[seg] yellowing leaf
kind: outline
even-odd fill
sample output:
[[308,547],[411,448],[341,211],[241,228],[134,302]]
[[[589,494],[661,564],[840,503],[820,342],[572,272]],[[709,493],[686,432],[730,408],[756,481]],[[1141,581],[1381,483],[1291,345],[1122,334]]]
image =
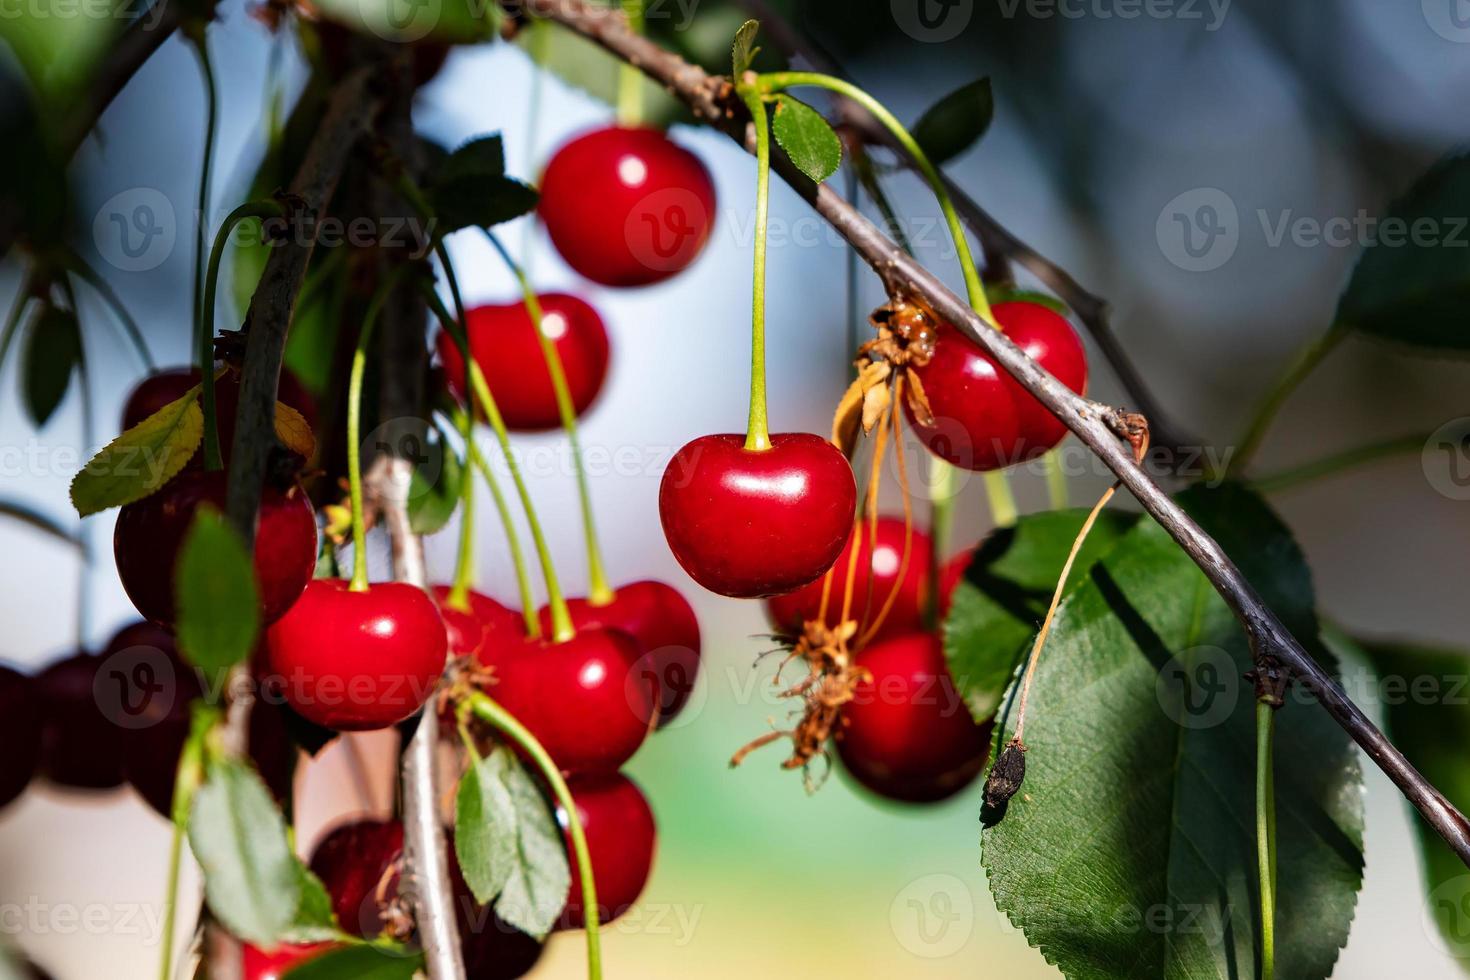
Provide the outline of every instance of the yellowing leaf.
[[274,427],[277,436],[287,449],[309,460],[315,451],[316,444],[314,435],[309,424],[299,411],[281,401],[277,401],[275,407]]
[[156,491],[182,470],[199,446],[203,431],[203,416],[198,401],[200,386],[196,385],[184,395],[123,433],[97,453],[72,480],[69,497],[81,517],[142,499]]

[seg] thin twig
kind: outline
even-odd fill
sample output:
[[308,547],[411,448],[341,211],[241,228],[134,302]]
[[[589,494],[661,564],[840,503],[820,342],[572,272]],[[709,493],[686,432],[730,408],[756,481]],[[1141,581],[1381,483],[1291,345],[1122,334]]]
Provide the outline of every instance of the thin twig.
[[176,0],[159,0],[130,23],[121,36],[108,50],[77,105],[72,108],[60,126],[58,141],[64,159],[69,159],[95,127],[100,117],[128,82],[181,24],[183,4]]
[[[940,280],[908,256],[855,209],[827,186],[816,186],[782,161],[776,169],[863,257],[893,293],[916,297],[965,333],[1082,440],[1098,456],[1201,569],[1241,623],[1255,653],[1275,656],[1305,684],[1328,712],[1405,795],[1466,864],[1470,866],[1470,822],[1412,766],[1309,654],[1255,591],[1226,553],[1136,462],[1128,439],[1136,435],[1134,416],[1079,396],[1046,372],[1007,337],[980,318]],[[631,33],[621,15],[579,0],[524,0],[523,9],[531,15],[551,19],[596,42],[620,58],[633,63],[684,101],[700,119],[723,131],[750,150],[754,146],[745,115],[727,79],[716,78],[643,37]]]

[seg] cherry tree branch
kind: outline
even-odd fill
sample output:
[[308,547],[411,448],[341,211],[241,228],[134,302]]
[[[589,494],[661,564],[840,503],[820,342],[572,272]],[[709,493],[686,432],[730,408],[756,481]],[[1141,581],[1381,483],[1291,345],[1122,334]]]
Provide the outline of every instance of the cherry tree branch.
[[[826,185],[815,185],[783,162],[777,168],[783,178],[825,218],[881,277],[891,294],[914,296],[979,344],[1000,366],[1047,407],[1098,456],[1199,567],[1241,623],[1257,660],[1274,657],[1287,666],[1465,862],[1470,866],[1470,822],[1416,770],[1317,663],[1255,591],[1223,549],[1136,463],[1129,440],[1137,437],[1137,420],[1120,410],[1077,395],[1034,362],[1006,336],[975,314],[967,304]],[[698,118],[726,133],[749,150],[754,148],[748,120],[728,80],[713,76],[632,31],[619,10],[593,6],[582,0],[517,0],[528,14],[553,20],[594,41],[659,82],[688,105]]]

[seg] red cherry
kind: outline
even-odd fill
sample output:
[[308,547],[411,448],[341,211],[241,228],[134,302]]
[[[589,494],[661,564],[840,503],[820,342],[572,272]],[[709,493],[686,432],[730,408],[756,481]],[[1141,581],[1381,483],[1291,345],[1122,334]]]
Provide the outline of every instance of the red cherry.
[[[576,628],[602,628],[619,630],[633,638],[642,654],[631,677],[634,683],[656,685],[658,689],[658,725],[665,724],[683,708],[693,689],[699,668],[701,647],[699,623],[690,604],[676,589],[662,582],[645,580],[618,587],[611,602],[598,605],[585,598],[569,599],[566,605]],[[539,611],[543,630],[551,630],[550,608],[545,606]]]
[[660,282],[687,268],[701,252],[710,235],[715,216],[715,189],[707,169],[695,155],[671,142],[661,131],[644,128],[605,127],[580,135],[562,146],[551,158],[541,178],[539,214],[558,253],[580,276],[608,286],[640,286]]
[[971,782],[984,766],[989,751],[991,724],[976,725],[950,676],[938,635],[918,633],[879,643],[858,654],[855,663],[870,670],[873,679],[855,686],[853,700],[841,708],[845,725],[836,744],[843,764],[859,783],[881,796],[904,802],[933,802],[949,797]]
[[[191,388],[199,383],[200,375],[196,368],[177,367],[163,370],[144,378],[134,389],[125,403],[122,424],[123,430],[129,429],[182,396]],[[216,383],[218,429],[223,451],[227,454],[233,441],[234,423],[241,383],[239,373],[227,371]],[[317,419],[315,402],[310,393],[292,372],[283,369],[278,382],[278,399],[301,413],[314,429]]]
[[685,445],[669,464],[661,481],[659,504],[663,528],[673,554],[687,573],[708,590],[736,598],[752,598],[785,593],[801,588],[822,576],[840,553],[851,531],[857,493],[849,461],[829,441],[809,433],[771,435],[771,448],[763,451],[745,450],[743,436],[732,434],[704,436]]
[[283,980],[292,968],[336,947],[334,943],[316,943],[312,944],[286,944],[268,952],[247,943],[242,950],[242,980]]
[[[994,363],[988,354],[951,324],[939,323],[932,357],[927,364],[911,367],[922,383],[936,422],[931,426],[917,425],[911,411],[907,412],[920,438],[933,453],[960,467],[978,471],[991,470],[1034,459],[1058,444],[1068,431],[1039,401]],[[1045,369],[1074,391],[1084,392],[1087,379],[1086,356],[1080,340],[1066,319],[1048,308],[1033,303],[1018,301],[997,304],[993,309],[995,324]]]
[[467,594],[468,610],[455,609],[448,605],[447,600],[453,586],[437,585],[431,589],[446,629],[450,654],[454,656],[473,656],[478,659],[482,656],[486,642],[491,635],[524,636],[524,621],[521,614],[472,589]]
[[434,603],[424,591],[404,583],[376,583],[361,591],[353,591],[346,580],[320,579],[311,582],[296,604],[266,632],[267,686],[279,693],[289,707],[313,723],[339,731],[382,729],[414,715],[429,697],[444,668],[447,654],[447,631]]
[[40,758],[42,729],[33,683],[27,676],[0,666],[0,744],[6,748],[0,759],[0,808],[20,796],[34,775]]
[[109,678],[105,674],[99,677],[102,659],[84,651],[50,665],[34,679],[34,690],[43,723],[41,770],[55,784],[82,789],[111,789],[123,784],[122,755],[118,729],[104,712],[98,696],[109,690]]
[[539,740],[560,768],[566,771],[614,771],[631,757],[646,737],[653,714],[654,690],[636,671],[641,652],[633,638],[617,630],[584,629],[571,638],[560,643],[541,638],[524,638],[489,651],[489,665],[495,668],[496,683],[490,693]]
[[[930,540],[926,533],[913,528],[907,567],[900,583],[898,577],[905,551],[905,525],[902,518],[879,517],[876,527],[876,548],[872,544],[866,520],[858,530],[858,554],[851,609],[852,617],[866,629],[878,616],[897,582],[899,591],[873,640],[878,640],[922,629],[925,585],[930,557]],[[774,629],[789,634],[800,634],[805,622],[819,618],[826,575],[804,588],[765,600],[767,612]],[[853,546],[851,536],[833,565],[825,619],[829,626],[836,626],[840,618]]]
[[[114,529],[114,554],[120,581],[135,607],[148,619],[171,626],[174,613],[174,572],[180,550],[199,506],[205,504],[224,512],[228,480],[224,471],[187,470],[154,493],[121,509]],[[283,492],[267,486],[262,490],[254,557],[262,618],[268,623],[280,617],[294,603],[313,574],[317,556],[317,530],[314,510],[302,487],[294,486]]]
[[[469,310],[466,315],[468,340],[473,354],[508,428],[519,431],[543,431],[560,427],[560,418],[550,374],[530,315],[523,302],[501,305],[482,305]],[[577,297],[560,293],[547,293],[539,297],[543,315],[543,331],[554,342],[577,415],[584,413],[601,391],[608,370],[609,342],[605,326],[594,308]],[[449,385],[463,398],[464,366],[458,347],[446,332],[438,335],[438,350]]]
[[[568,783],[586,837],[597,895],[599,921],[604,924],[624,914],[637,900],[649,878],[656,847],[656,828],[653,814],[645,797],[633,781],[617,772],[573,776]],[[581,885],[573,860],[572,884],[566,909],[558,924],[560,928],[583,928],[587,920]],[[569,857],[573,854],[564,811],[558,808],[558,818],[564,827]]]

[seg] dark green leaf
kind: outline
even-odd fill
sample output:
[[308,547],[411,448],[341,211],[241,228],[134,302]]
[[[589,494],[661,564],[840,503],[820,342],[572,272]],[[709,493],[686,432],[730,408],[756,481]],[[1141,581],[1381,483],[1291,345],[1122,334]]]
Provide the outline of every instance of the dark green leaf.
[[565,842],[552,810],[532,779],[509,752],[504,749],[505,767],[501,776],[515,806],[515,862],[493,909],[505,922],[538,939],[547,935],[566,905],[571,880]]
[[539,198],[535,189],[513,178],[501,176],[492,178],[460,177],[437,184],[430,190],[430,201],[438,223],[433,233],[440,235],[471,226],[489,228],[527,213],[534,209]]
[[70,489],[72,503],[82,517],[144,498],[157,490],[183,469],[198,448],[204,430],[197,385],[187,393],[123,433],[97,453],[73,479]]
[[926,111],[914,127],[912,134],[932,163],[937,166],[961,154],[981,138],[992,121],[994,108],[991,84],[987,77],[968,84],[945,96]]
[[1373,240],[1367,242],[1337,307],[1336,322],[1381,338],[1440,351],[1470,351],[1470,333],[1463,314],[1470,302],[1470,230],[1465,226],[1470,213],[1470,155],[1458,155],[1439,162],[1413,184],[1404,195],[1390,205],[1385,216],[1369,230]]
[[416,972],[424,968],[422,953],[386,948],[380,944],[361,944],[330,950],[291,969],[285,975],[285,980],[411,980]]
[[72,311],[46,305],[33,319],[28,328],[27,341],[22,360],[24,400],[31,421],[38,427],[44,426],[59,405],[82,358],[80,329],[76,316]]
[[209,673],[218,674],[251,656],[260,633],[260,616],[252,555],[237,531],[213,507],[199,507],[192,525],[180,549],[175,576],[177,615],[176,634],[180,650],[190,662]]
[[751,68],[759,48],[755,46],[754,42],[759,30],[759,21],[752,19],[744,22],[736,32],[733,40],[731,53],[732,67],[732,78],[738,82],[743,74]]
[[[977,720],[986,721],[994,715],[1019,659],[1027,652],[1047,608],[1061,568],[1087,513],[1084,509],[1038,513],[1022,517],[1015,527],[994,532],[977,550],[964,579],[955,590],[944,630],[946,656],[955,682]],[[1078,555],[1068,580],[1069,593],[1085,582],[1088,569],[1106,554],[1137,520],[1137,515],[1115,510],[1103,510]]]
[[[1201,572],[1153,520],[1140,520],[1062,604],[1037,670],[1026,725],[1026,778],[1004,815],[983,833],[982,856],[997,905],[1069,979],[1255,977],[1259,944],[1254,826],[1254,696],[1241,674],[1250,667],[1250,652],[1237,622]],[[1277,716],[1276,801],[1279,864],[1276,975],[1309,980],[1328,976],[1349,931],[1362,873],[1362,798],[1356,752],[1344,733],[1315,705],[1294,703]],[[1234,486],[1186,492],[1180,501],[1241,565],[1245,576],[1329,670],[1334,659],[1317,643],[1310,574],[1288,531],[1260,500]],[[998,740],[1008,739],[1016,720],[1009,716]]]
[[211,767],[206,780],[195,796],[188,827],[191,846],[203,872],[206,899],[211,910],[233,934],[256,945],[273,946],[293,925],[303,892],[297,861],[289,845],[284,820],[259,776],[251,768],[230,760]]
[[514,870],[517,859],[515,840],[517,825],[517,810],[506,780],[508,771],[514,764],[505,750],[497,749],[487,758],[472,756],[471,763],[461,779],[457,796],[454,843],[461,870],[479,904],[489,904],[503,889]]
[[775,98],[772,128],[776,141],[798,169],[819,184],[836,171],[842,160],[842,144],[836,133],[822,115],[811,107],[789,95],[779,94]]
[[491,179],[505,175],[505,161],[502,137],[498,133],[475,138],[465,143],[444,158],[432,172],[432,183],[441,183],[463,178]]
[[411,527],[415,534],[426,535],[436,533],[446,525],[460,502],[464,472],[461,462],[445,443],[441,437],[430,458],[441,461],[432,480],[426,475],[426,467],[416,467],[411,477],[408,506]]
[[[1470,805],[1470,712],[1470,658],[1464,653],[1409,645],[1367,644],[1365,651],[1345,637],[1328,630],[1324,638],[1346,658],[1351,652],[1365,654],[1378,674],[1378,701],[1384,705],[1386,731],[1412,764],[1462,812]],[[1439,947],[1470,971],[1470,877],[1464,864],[1437,833],[1420,819],[1413,820],[1425,875],[1426,906],[1440,928]]]

